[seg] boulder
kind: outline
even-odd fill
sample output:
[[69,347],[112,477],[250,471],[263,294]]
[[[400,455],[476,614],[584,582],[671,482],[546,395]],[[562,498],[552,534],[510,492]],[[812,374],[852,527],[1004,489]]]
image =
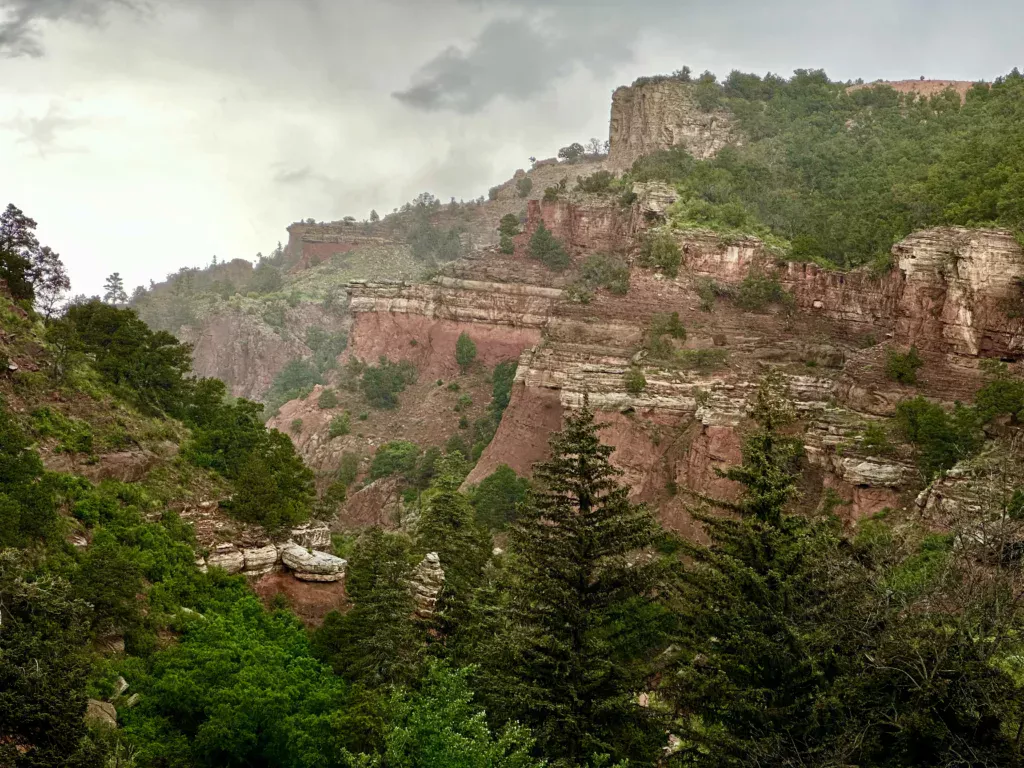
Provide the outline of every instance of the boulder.
[[113,728],[117,728],[117,713],[116,708],[112,704],[94,699],[89,699],[87,703],[87,709],[85,715],[86,722],[96,725]]
[[294,576],[299,580],[317,582],[336,582],[344,579],[347,561],[325,552],[309,550],[293,542],[281,546],[281,559],[284,565],[292,571]]
[[279,553],[277,547],[271,544],[263,547],[246,549],[242,550],[244,562],[244,566],[243,570],[246,575],[262,575],[273,570],[277,564],[279,559]]
[[323,522],[310,522],[291,530],[291,541],[305,548],[320,550],[330,547],[331,543],[331,537],[330,530],[327,524]]
[[242,571],[245,565],[245,561],[243,553],[234,544],[228,543],[217,545],[207,558],[207,565],[210,567],[218,567],[223,569],[229,574],[236,574]]

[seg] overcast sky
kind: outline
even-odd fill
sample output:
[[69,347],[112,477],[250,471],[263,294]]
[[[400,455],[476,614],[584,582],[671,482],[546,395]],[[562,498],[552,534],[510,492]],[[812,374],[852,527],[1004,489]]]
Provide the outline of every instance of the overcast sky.
[[824,68],[834,79],[993,78],[1024,64],[1024,4],[1016,0],[864,0],[857,2],[729,0],[0,0],[0,205],[13,202],[38,221],[41,240],[60,252],[71,270],[75,292],[97,293],[106,274],[120,270],[130,289],[179,268],[270,251],[298,218],[334,219],[389,211],[423,191],[470,200],[528,164],[528,156],[548,157],[570,141],[606,136],[611,91],[637,77],[681,68],[789,73],[796,68]]

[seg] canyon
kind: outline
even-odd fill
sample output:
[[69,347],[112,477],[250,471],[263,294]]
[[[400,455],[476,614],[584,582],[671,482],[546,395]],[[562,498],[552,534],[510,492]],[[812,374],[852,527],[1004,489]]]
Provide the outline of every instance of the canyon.
[[[989,358],[1016,364],[1024,352],[1024,323],[1021,308],[1024,255],[1012,232],[996,229],[934,228],[913,233],[894,246],[888,267],[837,271],[809,262],[785,262],[757,236],[722,236],[708,230],[668,228],[666,215],[676,196],[671,186],[656,182],[635,185],[629,200],[579,191],[573,179],[600,170],[622,171],[643,155],[678,145],[702,159],[744,139],[727,112],[699,110],[690,85],[666,77],[618,89],[612,100],[609,155],[571,164],[543,160],[492,190],[490,199],[461,214],[456,206],[438,206],[432,220],[443,224],[461,216],[467,253],[429,277],[367,277],[346,281],[343,316],[350,344],[340,360],[408,360],[420,377],[394,414],[372,414],[347,437],[328,436],[331,413],[315,405],[322,386],[305,398],[286,403],[268,424],[287,432],[321,477],[332,477],[344,452],[357,452],[366,463],[380,444],[398,438],[439,447],[459,431],[451,411],[455,397],[436,383],[460,380],[473,402],[471,416],[479,416],[488,397],[486,371],[501,361],[518,362],[510,405],[465,484],[473,486],[504,463],[527,476],[567,411],[586,402],[599,413],[603,439],[615,448],[612,458],[634,498],[650,503],[667,526],[700,537],[690,512],[702,495],[733,499],[738,489],[718,472],[740,460],[748,400],[768,365],[784,371],[801,418],[808,467],[800,506],[810,512],[828,505],[851,523],[888,507],[910,509],[924,484],[906,445],[880,456],[864,445],[865,429],[889,422],[899,401],[921,395],[945,404],[970,400],[984,381],[982,361]],[[287,250],[291,274],[314,273],[324,264],[371,247],[403,247],[401,228],[390,215],[376,228],[349,222],[291,225]],[[284,359],[302,351],[284,348],[266,365],[239,346],[260,347],[249,331],[227,326],[196,346],[197,369],[224,372],[237,393],[255,394]],[[618,254],[630,264],[630,289],[624,297],[598,290],[588,304],[578,303],[568,290],[583,260],[595,253]],[[402,501],[378,481],[351,495],[334,526],[342,531],[372,521],[397,525]],[[671,366],[647,357],[643,341],[654,318],[676,312],[687,333],[683,350],[696,364]],[[683,253],[682,268],[674,279],[639,265],[638,253],[646,235],[667,231]],[[554,273],[527,255],[528,240],[542,223],[567,248],[575,265],[565,273]],[[790,301],[745,311],[730,297],[750,274],[776,278]],[[889,354],[915,348],[923,363],[914,386],[894,382],[884,372]],[[496,226],[502,215],[519,212],[524,222],[512,254],[498,250]],[[478,352],[476,375],[461,380],[454,345],[462,332],[474,339]],[[928,94],[963,84],[940,81],[894,83],[898,91]],[[641,369],[647,385],[638,393],[627,390],[625,375],[632,367]],[[534,181],[528,195],[517,194],[516,182],[527,175]],[[545,200],[542,190],[566,180],[556,200]],[[299,309],[293,323],[314,322],[312,311]],[[720,296],[709,305],[703,293],[711,284]],[[219,361],[219,356],[248,361],[239,366]],[[329,374],[326,386],[337,386],[337,374]]]

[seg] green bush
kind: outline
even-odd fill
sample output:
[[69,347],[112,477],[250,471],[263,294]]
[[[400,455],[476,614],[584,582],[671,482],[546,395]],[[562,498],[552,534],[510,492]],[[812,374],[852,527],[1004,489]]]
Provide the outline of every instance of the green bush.
[[794,303],[793,296],[783,288],[777,276],[773,274],[768,274],[752,269],[736,289],[735,302],[738,307],[747,311],[762,311],[770,305],[775,304],[791,309]]
[[87,422],[65,416],[59,412],[49,407],[42,407],[32,412],[32,425],[35,432],[41,437],[52,437],[58,440],[56,451],[60,453],[81,453],[92,454],[94,445],[94,439],[92,429]]
[[348,435],[350,432],[350,417],[348,413],[344,413],[334,416],[331,420],[329,426],[329,435],[330,439]]
[[317,401],[318,408],[322,410],[327,410],[332,409],[338,406],[339,402],[336,392],[330,388],[325,388],[320,394]]
[[502,464],[493,473],[482,480],[472,492],[471,497],[477,523],[482,529],[495,531],[505,529],[517,520],[519,506],[525,503],[530,485],[528,479],[519,477],[507,464]]
[[900,353],[893,349],[888,349],[885,368],[886,375],[890,380],[905,384],[912,385],[917,383],[917,370],[923,365],[923,361],[920,357],[915,345],[911,347],[907,353]]
[[516,189],[520,198],[524,198],[528,197],[533,187],[533,182],[532,178],[525,174],[516,181]]
[[1024,420],[1024,381],[1009,374],[1004,362],[992,366],[991,377],[978,392],[975,398],[975,404],[979,417],[984,423],[988,423],[1002,414],[1011,416],[1014,422],[1018,423]]
[[557,186],[546,187],[542,198],[543,202],[554,202],[558,200],[560,191]]
[[615,177],[611,171],[600,170],[587,177],[577,176],[577,186],[582,192],[594,194],[609,194]]
[[629,289],[630,279],[629,267],[623,259],[608,254],[598,253],[588,257],[581,266],[581,279],[586,287],[593,288],[604,288],[617,295],[626,295]]
[[416,444],[409,441],[399,440],[383,444],[378,448],[373,457],[370,470],[370,478],[374,480],[395,475],[401,475],[407,478],[411,478],[422,450]]
[[653,336],[667,335],[674,339],[681,340],[685,340],[687,336],[685,327],[681,323],[678,312],[670,313],[657,313],[653,315],[648,328],[648,333]]
[[341,456],[337,479],[341,483],[346,487],[351,486],[358,475],[361,460],[358,454],[352,452],[346,451]]
[[700,307],[703,312],[711,312],[714,307],[715,300],[720,297],[731,298],[735,297],[735,290],[730,286],[720,284],[710,278],[705,277],[697,280],[695,284],[695,290],[700,300]]
[[727,350],[714,348],[703,348],[701,349],[694,349],[680,350],[676,352],[676,359],[679,365],[684,368],[708,371],[720,368],[726,363],[728,355]]
[[553,271],[564,271],[572,262],[561,244],[541,222],[530,241],[528,251],[531,257],[540,261]]
[[316,385],[323,383],[322,375],[310,361],[304,360],[293,360],[284,366],[274,378],[270,387],[265,395],[269,413],[275,413],[284,403],[307,396]]
[[297,434],[301,433],[303,426],[303,420],[300,418],[294,418],[290,423],[290,430],[293,434]]
[[499,251],[504,254],[509,255],[515,253],[515,244],[513,238],[505,233],[500,236]]
[[862,434],[861,447],[866,454],[873,456],[888,456],[893,454],[895,449],[889,438],[888,433],[882,425],[876,422],[871,422],[865,426]]
[[921,397],[917,397],[897,404],[895,416],[896,428],[904,439],[915,447],[919,466],[925,478],[929,479],[939,472],[949,469],[957,462],[974,455],[981,446],[984,438],[977,415],[972,409],[956,404],[951,414],[940,406]]
[[671,234],[664,232],[649,235],[643,240],[637,263],[643,267],[657,269],[667,276],[673,278],[677,277],[679,268],[682,262],[682,254],[680,248]]
[[520,224],[519,219],[514,213],[507,213],[500,220],[498,230],[501,235],[506,235],[512,238],[520,233]]
[[642,369],[638,366],[631,366],[624,375],[625,386],[628,393],[635,396],[640,394],[647,388],[647,382]]
[[410,361],[393,362],[381,355],[377,366],[367,366],[362,374],[361,387],[363,394],[367,401],[372,407],[380,409],[395,409],[399,403],[397,395],[404,391],[407,386],[416,382],[417,372],[415,367]]
[[31,444],[26,435],[10,415],[5,405],[0,400],[0,547],[24,547],[33,542],[45,540],[56,534],[59,520],[55,502],[55,490],[52,479],[44,473],[44,468],[37,452],[31,449]]

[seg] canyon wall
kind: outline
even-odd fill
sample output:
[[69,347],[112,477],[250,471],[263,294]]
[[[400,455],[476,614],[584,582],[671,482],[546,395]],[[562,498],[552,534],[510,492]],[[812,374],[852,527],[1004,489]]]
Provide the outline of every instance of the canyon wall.
[[608,164],[614,170],[626,170],[641,156],[676,146],[682,146],[697,159],[706,159],[714,156],[724,147],[740,140],[734,118],[727,111],[719,109],[707,112],[702,110],[693,95],[693,85],[670,78],[620,87],[613,93],[609,133],[610,149]]

